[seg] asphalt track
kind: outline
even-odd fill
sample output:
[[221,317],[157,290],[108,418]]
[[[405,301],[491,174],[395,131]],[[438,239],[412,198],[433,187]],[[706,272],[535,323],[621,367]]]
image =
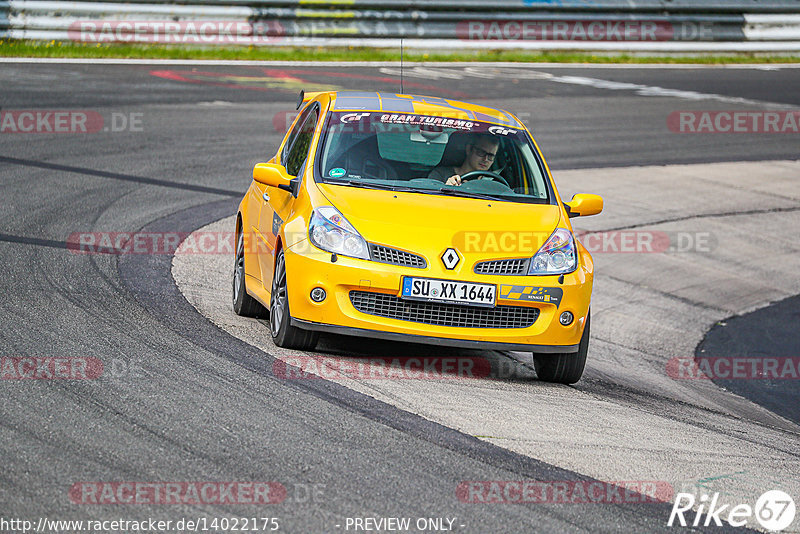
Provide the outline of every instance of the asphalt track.
[[[720,491],[727,500],[753,503],[764,490],[782,488],[799,499],[798,426],[759,405],[705,381],[676,384],[663,371],[669,355],[690,354],[714,321],[797,294],[798,169],[798,134],[679,134],[668,130],[667,116],[681,110],[797,110],[798,69],[596,69],[543,67],[515,70],[436,69],[406,77],[406,90],[465,98],[514,110],[531,126],[564,194],[579,189],[611,196],[605,215],[586,222],[586,229],[610,229],[663,224],[666,231],[712,230],[719,239],[715,256],[608,257],[602,262],[595,304],[596,349],[585,380],[574,387],[547,386],[532,378],[475,382],[465,389],[429,383],[365,385],[323,380],[286,381],[273,376],[272,363],[286,355],[255,339],[266,334],[263,324],[230,316],[206,320],[229,286],[212,268],[229,260],[207,256],[188,266],[169,255],[80,255],[65,245],[74,232],[137,231],[190,232],[229,217],[249,181],[253,163],[271,157],[299,88],[397,89],[398,77],[379,68],[186,66],[42,65],[0,63],[2,110],[90,110],[102,114],[109,130],[90,134],[0,134],[2,289],[2,357],[98,357],[111,372],[94,381],[2,380],[0,506],[3,517],[67,519],[277,516],[286,532],[339,532],[347,517],[452,517],[459,532],[577,531],[636,532],[668,530],[669,504],[469,504],[458,501],[455,488],[465,480],[664,480],[672,473],[671,486]],[[80,481],[205,481],[280,481],[289,491],[285,502],[273,505],[94,505],[71,503],[68,490]],[[344,357],[372,351],[405,354],[423,349],[401,344],[352,345],[333,337],[320,349]],[[760,266],[765,249],[758,235],[765,227],[783,248],[775,265]],[[466,418],[483,405],[482,421],[502,435],[473,432]],[[141,128],[114,130],[110,114],[141,119]],[[653,317],[649,329],[625,328],[625,314]],[[662,168],[666,164],[767,161],[742,167],[719,165]],[[784,398],[798,402],[797,381],[792,381]],[[514,361],[514,355],[496,354],[492,362]],[[322,489],[314,499],[306,495],[313,484]],[[688,309],[663,307],[664,298]],[[712,289],[696,299],[699,285]]]
[[[696,351],[696,358],[743,357],[771,358],[800,354],[800,339],[797,334],[800,317],[800,297],[795,296],[717,324],[709,331]],[[790,381],[775,380],[760,384],[756,381],[726,380],[718,380],[717,383],[724,388],[749,399],[800,425],[800,404],[796,402],[797,386]]]

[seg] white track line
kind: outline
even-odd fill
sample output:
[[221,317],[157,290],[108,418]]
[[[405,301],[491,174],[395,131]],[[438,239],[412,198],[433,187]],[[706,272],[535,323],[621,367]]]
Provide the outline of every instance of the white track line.
[[[99,58],[40,58],[18,57],[0,57],[0,63],[43,64],[92,64],[115,65],[181,65],[230,66],[262,66],[289,67],[301,65],[306,66],[333,67],[399,67],[399,61],[269,61],[233,60],[157,59]],[[725,64],[721,65],[699,64],[603,64],[581,63],[469,62],[421,62],[405,61],[410,65],[434,67],[459,67],[554,68],[607,69],[719,69],[764,70],[795,69],[800,68],[800,63],[772,64]]]

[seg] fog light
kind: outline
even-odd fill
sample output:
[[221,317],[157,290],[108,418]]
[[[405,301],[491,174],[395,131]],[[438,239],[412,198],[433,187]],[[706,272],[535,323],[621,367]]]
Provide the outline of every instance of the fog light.
[[570,325],[573,321],[574,317],[572,313],[568,311],[564,311],[560,316],[560,321],[561,325],[566,326]]
[[327,295],[325,290],[319,287],[315,287],[311,292],[310,296],[313,301],[318,303],[324,301]]

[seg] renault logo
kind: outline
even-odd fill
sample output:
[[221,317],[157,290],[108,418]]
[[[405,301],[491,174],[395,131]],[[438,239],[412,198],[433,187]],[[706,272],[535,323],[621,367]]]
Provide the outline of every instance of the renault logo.
[[456,250],[452,248],[448,248],[441,257],[441,259],[446,269],[451,270],[455,268],[459,264],[460,258]]

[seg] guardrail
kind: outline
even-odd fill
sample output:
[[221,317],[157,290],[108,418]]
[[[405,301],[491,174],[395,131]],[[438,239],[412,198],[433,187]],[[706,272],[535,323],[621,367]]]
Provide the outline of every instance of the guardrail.
[[409,48],[485,49],[496,48],[681,51],[731,50],[800,51],[800,0],[495,0],[489,11],[486,0],[352,0],[344,1],[302,0],[186,0],[192,3],[140,0],[136,3],[90,1],[70,2],[27,0],[0,1],[0,38],[47,40],[214,45],[369,46],[396,47],[401,37]]

